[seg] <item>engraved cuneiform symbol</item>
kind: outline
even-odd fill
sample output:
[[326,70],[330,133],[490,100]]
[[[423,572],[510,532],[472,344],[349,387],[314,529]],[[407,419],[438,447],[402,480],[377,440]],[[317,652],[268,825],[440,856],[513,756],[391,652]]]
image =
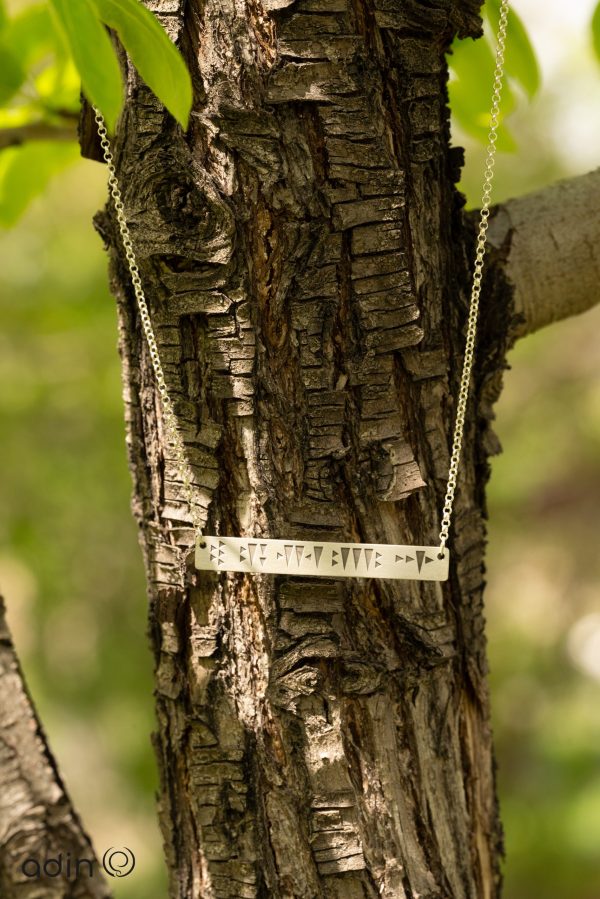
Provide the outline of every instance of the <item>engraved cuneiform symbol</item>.
[[224,557],[225,545],[221,540],[216,543],[211,543],[210,548],[210,561],[214,562],[215,560],[217,563],[217,567],[222,564],[224,564]]
[[425,564],[435,561],[431,557],[427,556],[425,550],[417,550],[416,553],[418,569],[420,573],[424,562]]
[[[291,575],[326,575],[331,574],[335,577],[379,577],[435,580],[447,580],[447,557],[442,564],[436,564],[440,548],[433,546],[414,546],[392,545],[378,547],[372,544],[313,543],[293,540],[289,542],[256,538],[221,538],[216,534],[197,543],[196,554],[196,564],[199,570],[265,572],[278,573],[285,569]],[[321,571],[320,560],[325,560]]]

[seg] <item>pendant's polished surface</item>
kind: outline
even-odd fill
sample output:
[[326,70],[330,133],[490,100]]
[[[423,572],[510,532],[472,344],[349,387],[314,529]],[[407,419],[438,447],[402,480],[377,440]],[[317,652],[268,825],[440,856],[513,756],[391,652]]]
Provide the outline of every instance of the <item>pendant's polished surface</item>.
[[250,573],[266,573],[296,576],[401,579],[437,581],[448,580],[449,552],[446,548],[441,559],[439,546],[409,546],[399,545],[295,541],[291,540],[203,536],[196,542],[195,565],[198,570],[227,571]]

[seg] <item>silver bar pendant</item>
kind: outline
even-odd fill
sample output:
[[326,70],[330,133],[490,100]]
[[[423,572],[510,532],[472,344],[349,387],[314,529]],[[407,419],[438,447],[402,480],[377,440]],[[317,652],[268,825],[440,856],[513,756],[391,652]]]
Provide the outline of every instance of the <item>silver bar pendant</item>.
[[444,581],[448,579],[449,551],[445,548],[443,557],[439,559],[439,546],[410,546],[398,545],[295,541],[291,540],[204,536],[196,542],[195,567],[200,570],[280,574],[291,576],[370,578]]

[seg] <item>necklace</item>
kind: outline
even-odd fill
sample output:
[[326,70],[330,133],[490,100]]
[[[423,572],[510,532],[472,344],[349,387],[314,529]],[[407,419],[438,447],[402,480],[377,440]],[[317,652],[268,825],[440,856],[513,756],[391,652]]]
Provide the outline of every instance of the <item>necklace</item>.
[[193,477],[162,368],[158,347],[134,251],[106,126],[102,114],[95,108],[95,118],[108,173],[108,185],[115,209],[122,242],[162,404],[165,433],[174,454],[185,497],[190,509],[196,540],[195,565],[200,570],[280,574],[300,576],[401,579],[439,581],[448,580],[449,552],[447,545],[452,517],[473,362],[495,159],[503,78],[508,8],[508,0],[501,0],[490,119],[473,277],[468,315],[466,344],[458,396],[448,479],[438,544],[426,546],[327,542],[203,535],[203,525],[195,503]]

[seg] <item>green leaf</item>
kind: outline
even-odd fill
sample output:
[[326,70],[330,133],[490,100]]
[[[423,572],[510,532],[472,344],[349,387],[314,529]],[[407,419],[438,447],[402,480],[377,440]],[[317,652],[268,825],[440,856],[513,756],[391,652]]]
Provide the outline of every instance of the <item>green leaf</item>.
[[591,22],[593,48],[597,58],[600,62],[600,4],[599,2],[594,11]]
[[0,31],[4,28],[8,20],[5,3],[4,0],[0,0]]
[[192,89],[190,76],[184,60],[155,16],[138,0],[93,0],[102,20],[117,32],[140,75],[173,116],[186,128],[192,103]]
[[0,68],[0,105],[6,104],[19,89],[25,80],[26,74],[24,69],[20,61],[13,51],[5,36],[5,31],[0,38],[0,57],[2,61]]
[[122,105],[123,95],[122,79],[118,61],[109,37],[98,15],[96,7],[91,0],[49,0],[71,52],[73,59],[81,77],[83,89],[88,99],[102,111],[110,130],[114,129]]
[[[490,115],[489,110],[485,113],[475,113],[473,108],[468,84],[461,80],[455,80],[448,85],[451,112],[453,119],[465,133],[474,138],[480,143],[486,145],[488,136]],[[497,149],[502,152],[513,153],[518,149],[516,143],[505,123],[501,121],[497,131]]]
[[[495,61],[494,54],[488,40],[484,38],[474,41],[469,39],[455,41],[448,61],[454,75],[448,86],[451,112],[457,122],[465,132],[474,137],[482,143],[486,142],[490,121]],[[514,140],[502,122],[515,106],[514,95],[507,84],[503,85],[500,122],[497,145],[498,149],[505,152],[513,152],[515,148]]]
[[0,154],[0,224],[7,228],[14,225],[37,195],[42,193],[50,179],[57,173],[73,162],[80,158],[79,148],[76,142],[68,143],[59,143],[52,141],[36,141],[17,147],[4,149]]
[[[507,75],[515,79],[532,99],[539,90],[541,85],[541,74],[535,51],[529,39],[526,28],[515,10],[511,7],[508,15],[506,40],[505,69]],[[487,0],[485,11],[489,22],[496,35],[500,16],[500,0]]]
[[24,67],[28,69],[46,55],[55,52],[59,46],[59,40],[55,30],[53,21],[47,4],[39,4],[34,6],[27,7],[23,12],[10,20],[6,29],[6,40],[13,52],[19,59]]
[[80,105],[81,81],[78,71],[69,55],[64,58],[60,58],[54,63],[44,68],[42,72],[35,78],[35,85],[38,98],[38,114],[49,115],[55,114],[60,117],[64,112],[69,112],[75,116],[79,115]]

